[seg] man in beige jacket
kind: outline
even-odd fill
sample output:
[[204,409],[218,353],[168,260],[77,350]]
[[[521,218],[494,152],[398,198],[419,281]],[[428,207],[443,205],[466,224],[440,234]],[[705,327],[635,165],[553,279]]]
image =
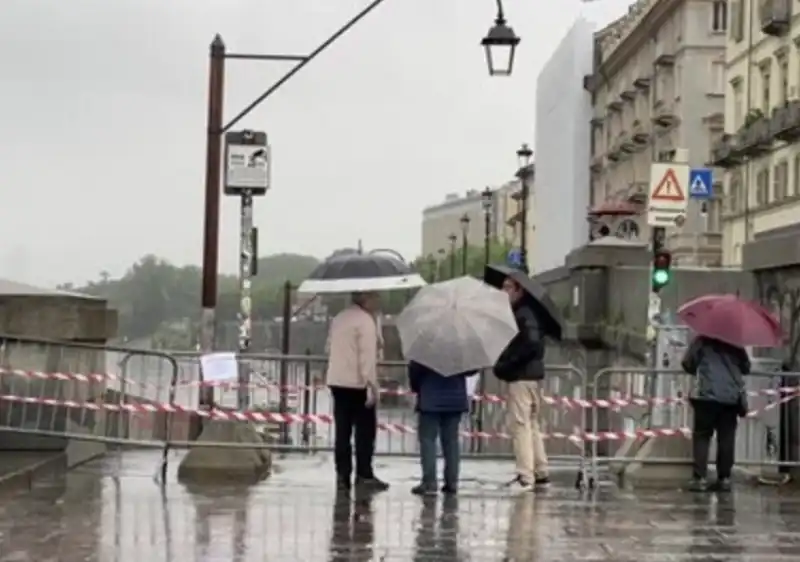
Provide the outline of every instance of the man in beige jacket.
[[329,359],[326,380],[332,394],[335,426],[335,461],[338,489],[344,491],[349,490],[352,482],[353,454],[351,441],[355,432],[356,485],[376,490],[386,490],[390,486],[375,477],[373,470],[373,460],[377,428],[376,404],[379,391],[377,372],[380,338],[375,317],[379,306],[379,296],[375,293],[353,293],[351,305],[339,313],[332,321],[328,339]]

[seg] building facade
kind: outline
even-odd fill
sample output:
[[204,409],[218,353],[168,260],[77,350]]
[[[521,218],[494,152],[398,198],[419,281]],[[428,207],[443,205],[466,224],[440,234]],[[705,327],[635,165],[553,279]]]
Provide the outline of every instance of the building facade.
[[[671,161],[679,149],[685,150],[691,167],[704,167],[708,164],[711,145],[724,133],[725,57],[728,6],[726,0],[640,0],[630,7],[627,14],[596,35],[593,73],[584,80],[584,86],[593,96],[593,113],[591,119],[590,166],[591,178],[589,219],[592,239],[607,235],[649,241],[650,232],[646,218],[651,161]],[[690,201],[686,221],[682,227],[667,230],[667,242],[677,264],[718,266],[722,259],[721,224],[721,195],[706,202]],[[721,177],[721,170],[715,170],[715,177]]]
[[724,265],[741,266],[743,245],[756,239],[782,234],[800,222],[800,98],[800,17],[797,13],[797,3],[790,0],[733,0],[730,4],[730,30],[727,39],[725,133],[713,146],[711,160],[725,171],[726,204],[723,210]]
[[590,156],[590,141],[591,97],[580,85],[584,75],[592,73],[594,24],[579,18],[562,40],[537,77],[535,121],[536,173],[536,189],[534,203],[532,242],[529,267],[532,272],[540,272],[562,266],[567,254],[586,243],[588,239],[586,212],[589,205],[589,170],[587,166]]
[[[422,215],[421,255],[439,257],[449,254],[454,244],[456,248],[461,248],[462,236],[466,235],[468,244],[472,246],[483,246],[486,226],[486,217],[483,198],[479,190],[469,190],[464,195],[448,194],[442,203],[424,208]],[[492,203],[488,210],[490,238],[509,244],[518,244],[521,213],[521,185],[519,180],[512,180],[493,190]],[[529,199],[529,232],[532,231],[530,219],[533,215],[530,208],[533,198]],[[533,192],[532,182],[529,190]]]

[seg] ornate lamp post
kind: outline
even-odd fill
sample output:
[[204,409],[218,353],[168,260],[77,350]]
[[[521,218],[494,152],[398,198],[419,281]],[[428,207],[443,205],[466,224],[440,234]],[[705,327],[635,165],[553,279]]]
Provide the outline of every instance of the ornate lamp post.
[[455,234],[451,234],[447,237],[450,243],[450,274],[449,278],[451,279],[455,278],[456,266],[456,245],[458,238]]
[[491,224],[491,216],[493,208],[493,199],[494,193],[488,186],[481,192],[482,202],[482,207],[484,215],[484,266],[488,265],[490,262],[491,247],[490,246]]
[[497,15],[494,23],[481,43],[485,50],[486,58],[490,76],[509,76],[512,72],[516,48],[520,40],[511,27],[507,25],[501,0],[496,0],[497,6]]
[[528,230],[527,220],[528,214],[529,188],[529,180],[532,175],[531,163],[533,156],[533,151],[529,148],[528,144],[523,144],[516,152],[518,159],[519,168],[516,175],[521,181],[521,215],[520,228],[521,232],[520,241],[520,256],[523,270],[528,272],[527,246]]
[[466,213],[460,218],[461,230],[462,260],[462,275],[466,275],[468,266],[468,237],[470,218]]

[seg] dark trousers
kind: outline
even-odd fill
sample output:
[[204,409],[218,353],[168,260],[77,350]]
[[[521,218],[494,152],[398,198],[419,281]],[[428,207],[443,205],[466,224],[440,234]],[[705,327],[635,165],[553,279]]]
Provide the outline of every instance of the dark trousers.
[[352,439],[355,432],[356,476],[369,479],[374,477],[372,464],[375,446],[377,423],[377,415],[375,407],[366,407],[367,393],[365,389],[357,389],[331,386],[335,427],[335,463],[337,478],[345,480],[350,480],[352,474],[353,456]]
[[706,478],[710,446],[712,437],[716,432],[717,446],[717,456],[716,463],[718,479],[727,479],[731,477],[735,454],[736,432],[738,421],[738,406],[722,404],[713,401],[693,400],[694,418],[694,425],[692,437],[693,443],[693,476],[698,479]]
[[460,457],[459,427],[462,413],[419,413],[418,432],[423,484],[436,488],[437,478],[436,472],[437,450],[437,438],[440,442],[445,463],[444,472],[445,485],[451,488],[456,488],[458,484]]

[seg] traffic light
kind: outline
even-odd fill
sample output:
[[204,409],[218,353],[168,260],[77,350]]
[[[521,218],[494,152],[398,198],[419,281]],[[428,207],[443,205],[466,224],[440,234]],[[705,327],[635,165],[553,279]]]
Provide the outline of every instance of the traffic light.
[[672,259],[671,253],[666,250],[658,250],[653,254],[652,283],[652,291],[658,293],[664,286],[668,284],[671,278],[671,271],[670,271]]

